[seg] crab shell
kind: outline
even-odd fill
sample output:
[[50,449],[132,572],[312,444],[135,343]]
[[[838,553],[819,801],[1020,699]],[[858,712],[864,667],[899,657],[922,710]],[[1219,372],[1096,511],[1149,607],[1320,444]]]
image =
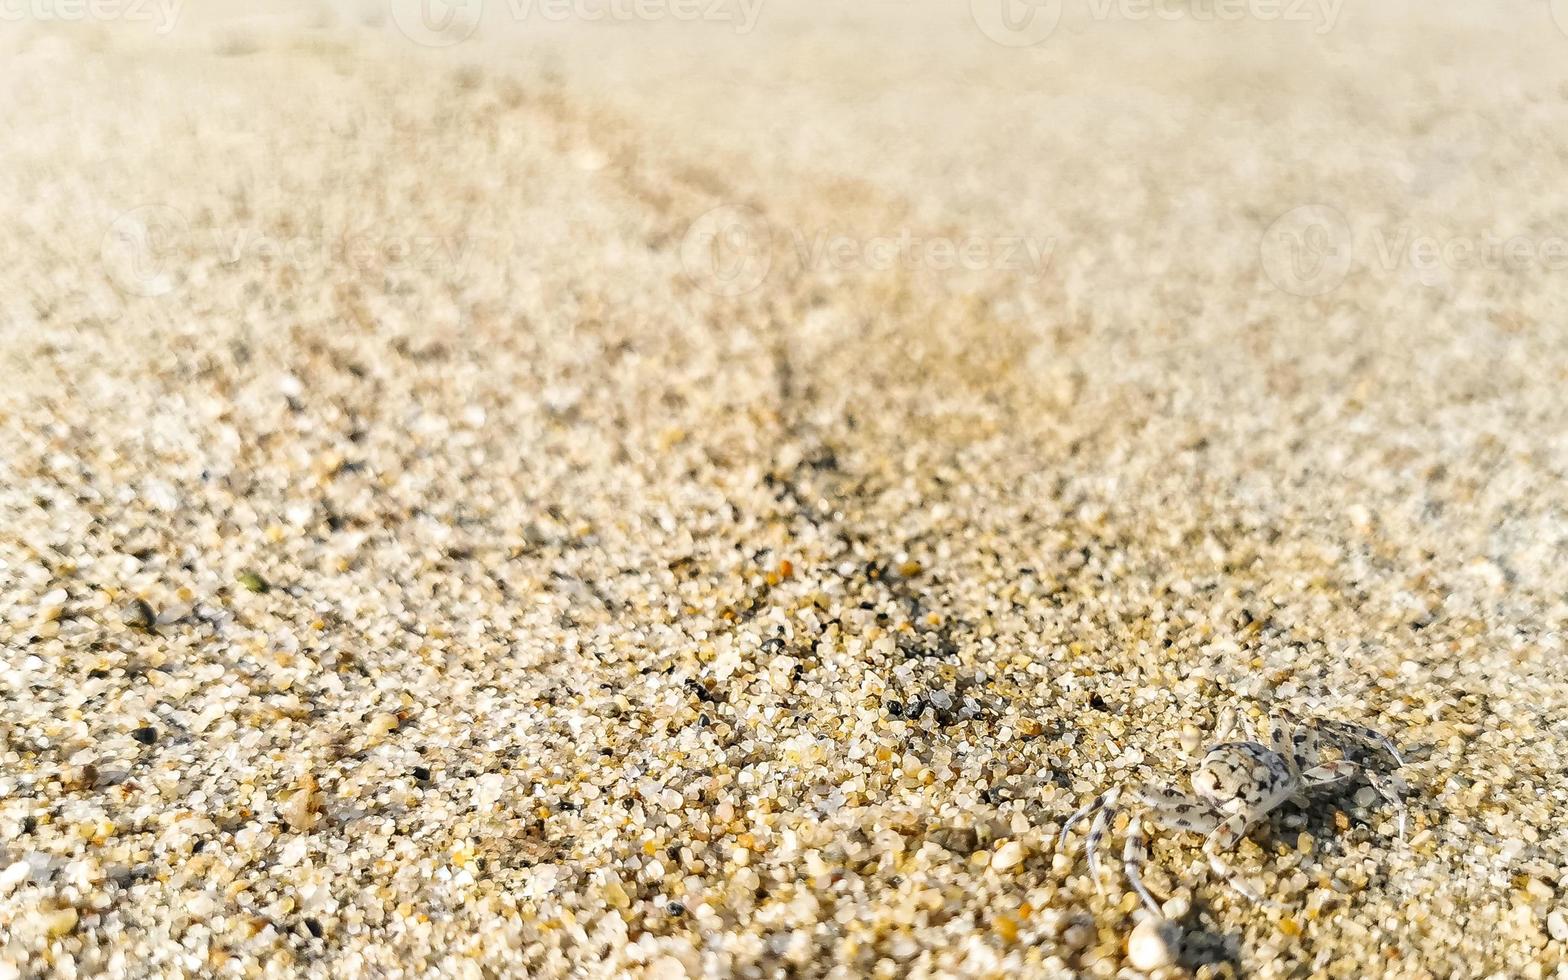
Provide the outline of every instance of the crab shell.
[[1228,815],[1242,814],[1255,818],[1263,816],[1297,793],[1300,787],[1300,780],[1283,756],[1253,741],[1219,743],[1208,751],[1190,780],[1195,793]]

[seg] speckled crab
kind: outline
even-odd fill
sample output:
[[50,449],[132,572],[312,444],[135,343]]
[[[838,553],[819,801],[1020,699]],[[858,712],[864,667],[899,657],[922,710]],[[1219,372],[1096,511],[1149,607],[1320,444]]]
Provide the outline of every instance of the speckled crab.
[[[1337,787],[1359,774],[1396,810],[1401,840],[1406,835],[1407,811],[1392,776],[1348,757],[1325,763],[1319,760],[1320,741],[1342,750],[1388,757],[1397,769],[1403,761],[1389,737],[1358,724],[1324,719],[1298,720],[1284,712],[1271,715],[1268,746],[1252,741],[1226,741],[1209,748],[1190,780],[1195,796],[1172,788],[1146,788],[1136,793],[1141,804],[1130,822],[1123,850],[1124,870],[1128,880],[1149,910],[1159,917],[1162,910],[1142,881],[1140,870],[1147,854],[1141,820],[1147,815],[1157,826],[1207,835],[1204,849],[1214,873],[1251,901],[1275,908],[1281,904],[1262,896],[1227,865],[1222,855],[1232,850],[1249,829],[1287,802],[1306,803],[1306,794]],[[1065,845],[1069,830],[1084,818],[1094,817],[1085,847],[1092,879],[1100,889],[1099,845],[1118,808],[1122,790],[1119,786],[1103,793],[1069,817],[1058,835],[1058,849]]]

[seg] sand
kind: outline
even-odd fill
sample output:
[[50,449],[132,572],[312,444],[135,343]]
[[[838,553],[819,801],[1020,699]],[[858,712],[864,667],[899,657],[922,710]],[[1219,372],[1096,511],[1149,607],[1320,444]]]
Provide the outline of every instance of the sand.
[[[1007,22],[983,2],[647,6],[486,6],[437,30],[399,3],[223,8],[11,6],[0,26],[0,644],[0,976],[1081,976],[1559,976],[1568,955],[1568,840],[1564,836],[1568,496],[1568,206],[1568,13],[1558,5],[1068,5]],[[1211,875],[1197,836],[1155,831],[1145,878],[1164,903],[1156,922],[1117,873],[1125,812],[1099,890],[1062,820],[1108,787],[1184,783],[1209,745],[1282,711],[1371,725],[1398,743],[1409,829],[1362,779],[1273,813],[1230,858],[1280,909],[1251,904]]]

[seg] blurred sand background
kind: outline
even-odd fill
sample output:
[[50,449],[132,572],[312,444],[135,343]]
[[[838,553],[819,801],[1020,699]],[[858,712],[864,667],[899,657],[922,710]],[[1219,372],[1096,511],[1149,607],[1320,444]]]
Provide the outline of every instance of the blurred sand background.
[[1564,839],[1568,468],[1568,8],[1561,4],[1161,4],[701,1],[687,20],[663,6],[378,3],[73,7],[26,0],[0,18],[0,365],[0,969],[7,975],[1117,975],[1138,904],[1113,874],[1098,896],[1080,860],[1051,841],[1064,816],[1108,785],[1178,780],[1231,722],[1251,727],[1275,707],[1362,721],[1405,748],[1411,840],[1364,786],[1279,814],[1234,859],[1284,910],[1253,908],[1210,878],[1194,838],[1160,834],[1147,875],[1185,938],[1164,975],[1549,977],[1568,956],[1568,839]]

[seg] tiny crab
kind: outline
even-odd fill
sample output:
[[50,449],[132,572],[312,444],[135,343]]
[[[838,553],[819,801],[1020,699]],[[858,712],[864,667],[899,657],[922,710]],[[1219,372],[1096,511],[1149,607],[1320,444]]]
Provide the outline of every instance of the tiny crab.
[[[1280,904],[1265,898],[1229,867],[1222,855],[1234,848],[1250,828],[1287,802],[1305,804],[1307,794],[1339,786],[1359,773],[1396,811],[1401,839],[1406,835],[1407,811],[1393,778],[1359,760],[1382,755],[1393,761],[1395,769],[1403,764],[1397,748],[1388,737],[1358,724],[1324,719],[1298,720],[1283,712],[1270,718],[1269,745],[1248,741],[1226,741],[1209,748],[1190,780],[1195,796],[1172,788],[1147,788],[1135,793],[1142,804],[1129,823],[1123,850],[1124,874],[1147,908],[1159,917],[1162,910],[1142,881],[1140,869],[1147,855],[1141,819],[1146,815],[1158,826],[1206,835],[1204,850],[1213,872],[1250,900],[1273,908]],[[1119,786],[1102,793],[1067,819],[1058,836],[1058,849],[1065,845],[1070,829],[1084,818],[1094,816],[1085,848],[1091,876],[1100,888],[1099,845],[1118,808],[1122,790]],[[1338,748],[1346,757],[1329,763],[1319,761],[1320,740]]]

